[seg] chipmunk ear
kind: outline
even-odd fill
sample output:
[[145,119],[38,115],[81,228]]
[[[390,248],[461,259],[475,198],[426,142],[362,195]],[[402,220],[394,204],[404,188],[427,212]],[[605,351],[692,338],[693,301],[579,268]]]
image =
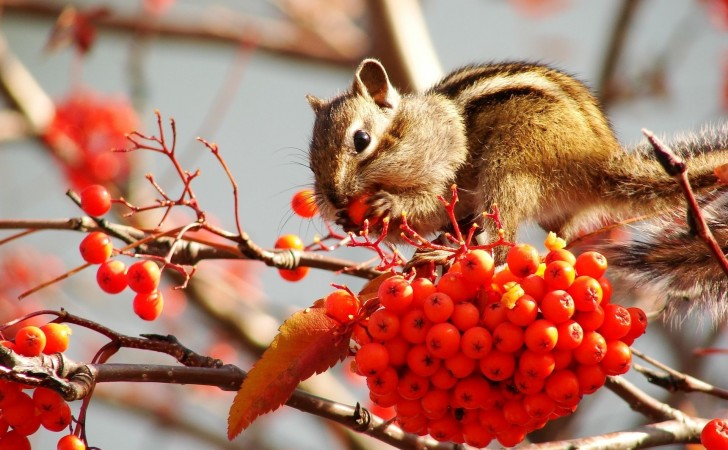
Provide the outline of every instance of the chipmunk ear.
[[321,111],[326,103],[327,102],[323,99],[319,98],[312,95],[306,95],[306,98],[314,112],[317,114]]
[[385,69],[381,63],[374,59],[365,59],[359,66],[356,72],[353,84],[353,91],[358,94],[370,97],[379,107],[386,108],[395,108],[400,100],[400,94],[391,84]]

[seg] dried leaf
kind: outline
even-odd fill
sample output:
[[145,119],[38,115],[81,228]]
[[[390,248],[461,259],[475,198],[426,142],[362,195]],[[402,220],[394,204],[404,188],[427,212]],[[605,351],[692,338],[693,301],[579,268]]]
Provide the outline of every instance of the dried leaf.
[[328,316],[322,307],[313,307],[295,313],[282,324],[275,339],[249,372],[231,406],[228,422],[228,436],[231,440],[250,425],[257,417],[278,408],[288,400],[298,384],[313,375],[325,371],[347,356],[349,348],[350,329]]

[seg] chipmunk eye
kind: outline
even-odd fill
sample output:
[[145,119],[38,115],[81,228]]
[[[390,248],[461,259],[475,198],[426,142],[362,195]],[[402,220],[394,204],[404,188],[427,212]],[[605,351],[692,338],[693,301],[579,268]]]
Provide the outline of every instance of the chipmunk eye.
[[354,142],[355,152],[359,153],[363,152],[369,145],[371,141],[371,137],[365,130],[359,130],[354,133]]

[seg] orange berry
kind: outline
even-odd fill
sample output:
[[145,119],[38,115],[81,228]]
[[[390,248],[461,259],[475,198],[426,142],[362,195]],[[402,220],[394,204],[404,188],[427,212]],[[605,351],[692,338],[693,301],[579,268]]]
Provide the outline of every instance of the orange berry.
[[494,329],[492,334],[494,347],[501,352],[512,353],[517,351],[523,346],[524,340],[524,332],[523,328],[510,322],[503,322]]
[[397,391],[402,398],[406,400],[418,400],[424,396],[429,390],[429,383],[428,378],[417,375],[410,371],[406,371],[400,378],[398,384]]
[[106,261],[111,256],[113,249],[113,244],[109,236],[102,232],[98,231],[95,231],[88,234],[81,242],[79,246],[79,250],[82,257],[85,261],[91,264],[100,264]]
[[573,350],[574,359],[581,364],[585,364],[586,365],[599,363],[604,357],[607,351],[607,347],[606,342],[602,335],[594,331],[586,331],[581,344]]
[[591,394],[595,392],[605,384],[607,373],[603,367],[599,364],[582,365],[578,364],[575,369],[580,388],[582,394]]
[[387,368],[389,364],[389,357],[387,349],[382,344],[371,342],[360,347],[355,356],[355,360],[358,368],[361,373],[366,376],[370,376],[379,373]]
[[0,450],[31,450],[31,445],[27,437],[23,435],[16,430],[12,429],[14,430],[10,430],[1,437],[0,438]]
[[542,353],[551,351],[555,347],[558,337],[557,327],[551,322],[545,319],[538,319],[526,327],[524,334],[524,342],[527,348],[535,352],[540,352]]
[[381,305],[390,310],[396,313],[402,313],[406,311],[412,302],[413,296],[413,289],[407,280],[399,274],[386,279],[380,285],[378,289],[378,295]]
[[418,345],[412,346],[407,354],[407,367],[414,373],[419,376],[428,377],[432,376],[439,368],[441,364],[441,360],[431,355],[427,348],[423,343]]
[[507,310],[506,315],[509,321],[514,324],[520,326],[526,326],[533,322],[536,318],[538,313],[538,305],[534,299],[528,295],[522,295],[516,301],[512,309]]
[[600,364],[605,370],[608,375],[618,375],[626,373],[629,369],[631,365],[631,351],[628,345],[619,340],[608,340],[606,344],[607,349],[604,357],[601,361]]
[[495,270],[493,256],[488,252],[481,249],[474,249],[467,252],[460,260],[463,275],[466,281],[471,284],[477,286],[489,286]]
[[511,272],[518,277],[525,277],[536,272],[540,261],[540,257],[536,248],[528,244],[523,243],[517,244],[510,249],[506,256],[506,262],[508,267]]
[[568,291],[574,300],[575,309],[578,311],[593,311],[602,301],[602,289],[600,283],[595,279],[589,276],[580,276],[576,278],[568,289]]
[[428,332],[432,326],[432,322],[427,318],[421,309],[412,309],[405,313],[400,320],[400,335],[408,342],[414,344],[419,344],[424,343]]
[[460,351],[448,358],[444,362],[444,366],[454,377],[459,379],[464,378],[472,374],[475,370],[477,366],[477,360],[468,357]]
[[579,275],[586,275],[597,279],[603,276],[608,266],[606,257],[600,253],[595,251],[588,251],[579,255],[574,264],[574,268]]
[[558,403],[564,403],[568,404],[577,400],[581,396],[577,376],[572,370],[561,370],[553,373],[546,379],[544,387],[544,392],[550,397]]
[[467,282],[462,272],[459,272],[451,270],[441,277],[436,286],[437,291],[449,295],[453,302],[457,304],[474,298],[476,293],[477,288]]
[[304,218],[312,218],[319,212],[315,200],[315,195],[313,189],[302,189],[294,194],[291,201],[291,206],[295,214]]
[[39,328],[35,326],[25,326],[17,331],[15,338],[15,352],[22,355],[31,357],[40,355],[45,347],[46,343],[46,337],[44,332]]
[[603,307],[604,313],[604,320],[602,324],[598,329],[599,333],[606,339],[619,339],[624,337],[631,330],[631,314],[627,309],[619,305],[613,304],[608,304]]
[[66,435],[59,440],[57,446],[57,450],[86,450],[87,447],[81,439],[74,435]]
[[492,381],[499,381],[506,380],[514,374],[516,367],[516,361],[513,353],[504,352],[494,349],[482,358],[479,361],[479,367],[482,374]]
[[287,234],[279,237],[276,241],[274,245],[276,249],[293,249],[302,250],[304,249],[304,245],[300,237],[294,234]]
[[46,344],[43,350],[43,353],[50,354],[62,352],[66,351],[69,345],[70,336],[72,332],[71,328],[66,324],[50,322],[40,327],[46,337]]
[[574,300],[568,292],[561,290],[554,290],[548,292],[541,301],[540,306],[544,318],[556,324],[564,322],[572,317],[575,312],[575,307]]
[[552,262],[557,260],[564,261],[568,263],[573,266],[577,259],[569,250],[565,249],[556,249],[549,252],[544,259],[544,261],[547,265]]
[[579,346],[583,339],[583,334],[584,332],[582,326],[577,322],[573,320],[568,320],[557,325],[558,338],[555,349],[560,350],[572,350]]
[[565,261],[557,260],[547,264],[544,274],[544,279],[550,290],[567,290],[575,280],[575,271],[572,265]]
[[136,262],[129,267],[126,273],[127,285],[136,293],[148,294],[157,289],[160,281],[161,272],[157,263],[151,260],[144,260]]
[[383,308],[372,313],[367,323],[367,329],[372,338],[379,341],[387,341],[393,339],[399,334],[400,326],[400,319],[397,314],[388,309]]
[[306,277],[310,270],[310,268],[306,266],[300,266],[293,269],[278,269],[279,276],[287,281],[293,282],[297,282]]
[[118,294],[127,288],[126,272],[126,265],[122,262],[118,260],[107,260],[98,267],[96,278],[98,284],[102,290],[110,294]]
[[518,363],[518,369],[520,373],[528,377],[533,378],[544,379],[554,371],[555,367],[555,359],[551,352],[538,352],[528,349],[527,348],[520,356]]
[[433,282],[426,278],[419,277],[421,278],[415,278],[410,284],[413,290],[413,297],[411,307],[418,308],[422,308],[425,301],[428,296],[436,292],[436,288]]
[[133,311],[142,319],[148,321],[152,321],[156,319],[160,316],[163,309],[164,303],[163,297],[160,291],[156,290],[150,293],[138,293],[134,298],[132,306],[133,306]]
[[479,374],[460,379],[453,389],[453,399],[455,406],[470,409],[474,409],[479,407],[486,402],[491,390],[489,382]]
[[426,298],[422,306],[425,316],[434,323],[446,322],[450,317],[455,309],[455,305],[449,295],[441,292],[435,292]]
[[375,375],[367,377],[366,382],[370,392],[380,395],[388,394],[396,391],[399,379],[397,372],[393,367],[389,366]]
[[324,306],[327,314],[339,322],[343,323],[347,323],[353,320],[359,309],[359,301],[356,297],[346,290],[342,289],[337,289],[326,296],[324,300]]

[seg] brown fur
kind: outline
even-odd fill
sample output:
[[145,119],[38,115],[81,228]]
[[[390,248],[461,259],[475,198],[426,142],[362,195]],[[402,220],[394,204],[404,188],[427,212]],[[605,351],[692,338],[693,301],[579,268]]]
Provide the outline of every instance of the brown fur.
[[[459,220],[473,217],[498,205],[506,238],[514,241],[516,229],[521,222],[531,220],[569,240],[588,227],[587,218],[606,218],[611,221],[664,211],[685,211],[681,191],[644,146],[628,153],[618,142],[597,101],[586,86],[574,78],[547,66],[520,62],[466,67],[452,73],[424,93],[401,95],[390,85],[385,69],[375,60],[364,60],[357,70],[351,90],[328,101],[309,97],[316,116],[310,151],[310,164],[315,176],[315,189],[324,219],[335,220],[348,231],[356,228],[345,212],[348,202],[363,194],[371,194],[368,217],[389,215],[396,227],[403,212],[410,224],[423,235],[433,235],[448,225],[448,219],[436,195],[447,195],[452,182],[457,184],[461,201],[457,210]],[[728,162],[728,151],[713,145],[688,145],[678,145],[678,151],[689,159],[691,181],[699,191],[715,188],[714,166]],[[353,134],[362,129],[372,137],[371,145],[358,154],[354,147]],[[481,223],[491,234],[494,230],[491,223]]]

